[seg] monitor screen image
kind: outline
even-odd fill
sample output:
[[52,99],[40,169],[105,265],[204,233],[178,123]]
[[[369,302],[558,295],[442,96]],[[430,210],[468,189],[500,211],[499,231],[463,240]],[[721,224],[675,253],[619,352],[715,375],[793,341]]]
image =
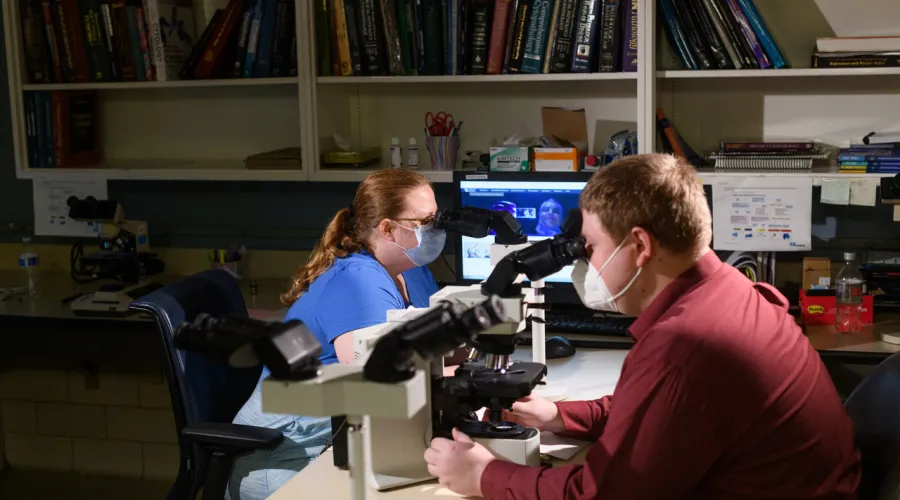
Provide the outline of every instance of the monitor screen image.
[[[538,241],[555,236],[561,232],[560,227],[569,211],[578,207],[579,194],[586,184],[584,181],[524,180],[460,180],[459,185],[461,206],[467,206],[497,210],[505,210],[511,213],[522,226],[523,233],[527,235],[529,241]],[[461,272],[463,280],[485,280],[492,270],[490,258],[490,248],[493,242],[493,237],[478,239],[462,236],[461,240],[462,264]],[[559,272],[546,278],[547,282],[571,283],[572,266],[568,266]]]

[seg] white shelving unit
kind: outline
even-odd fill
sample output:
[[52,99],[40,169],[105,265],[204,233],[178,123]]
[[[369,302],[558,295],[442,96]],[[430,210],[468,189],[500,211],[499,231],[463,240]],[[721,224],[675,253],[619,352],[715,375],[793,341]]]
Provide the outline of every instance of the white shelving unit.
[[[99,174],[111,179],[156,180],[303,181],[359,182],[370,170],[323,169],[318,159],[338,135],[356,145],[381,147],[384,162],[393,136],[405,146],[412,136],[420,147],[420,171],[436,182],[450,182],[453,172],[432,170],[424,135],[424,116],[427,111],[447,111],[462,123],[460,153],[486,150],[511,134],[536,135],[541,133],[540,109],[549,105],[585,109],[592,152],[602,152],[610,135],[624,129],[638,130],[641,152],[658,151],[655,112],[661,106],[686,141],[700,153],[715,150],[721,140],[814,140],[840,147],[872,131],[900,131],[900,68],[812,69],[808,64],[817,36],[896,34],[900,12],[891,0],[861,0],[862,5],[849,11],[842,0],[754,0],[762,16],[792,68],[776,70],[685,71],[679,66],[656,19],[656,0],[639,0],[639,67],[637,73],[370,77],[316,77],[313,2],[296,0],[298,43],[298,78],[34,85],[26,85],[17,2],[3,2],[17,176],[22,178]],[[103,164],[87,169],[31,169],[27,167],[22,99],[23,91],[95,89],[101,97]],[[242,159],[250,154],[288,146],[303,147],[303,170],[245,170]],[[810,172],[765,175],[807,175],[816,179],[857,177],[821,167]],[[700,172],[704,183],[722,176],[747,175],[739,172]],[[207,15],[216,1],[225,4],[227,0],[203,0]]]

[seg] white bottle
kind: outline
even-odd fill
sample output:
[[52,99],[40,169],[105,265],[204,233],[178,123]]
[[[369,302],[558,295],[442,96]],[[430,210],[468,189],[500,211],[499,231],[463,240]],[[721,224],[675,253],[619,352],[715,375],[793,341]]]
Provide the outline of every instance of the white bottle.
[[400,145],[399,138],[394,137],[391,139],[390,156],[390,164],[391,168],[398,168],[402,166],[402,149]]
[[23,278],[23,287],[27,295],[34,296],[37,294],[37,287],[39,259],[38,253],[33,245],[30,237],[22,237],[22,250],[19,257],[19,266],[22,270]]
[[410,137],[407,149],[407,167],[412,168],[418,168],[419,164],[419,150],[416,139],[414,137]]

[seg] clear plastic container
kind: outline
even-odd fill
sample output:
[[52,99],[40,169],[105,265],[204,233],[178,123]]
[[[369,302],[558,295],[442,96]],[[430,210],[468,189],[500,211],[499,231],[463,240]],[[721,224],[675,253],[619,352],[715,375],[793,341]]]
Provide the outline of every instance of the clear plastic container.
[[30,237],[22,237],[22,249],[19,258],[19,266],[23,274],[23,287],[26,294],[32,296],[37,295],[38,289],[38,277],[39,257]]
[[836,321],[835,325],[838,332],[845,333],[858,333],[861,329],[861,313],[862,299],[865,292],[865,281],[858,267],[855,253],[847,252],[844,256],[845,263],[838,273],[835,280],[836,294]]

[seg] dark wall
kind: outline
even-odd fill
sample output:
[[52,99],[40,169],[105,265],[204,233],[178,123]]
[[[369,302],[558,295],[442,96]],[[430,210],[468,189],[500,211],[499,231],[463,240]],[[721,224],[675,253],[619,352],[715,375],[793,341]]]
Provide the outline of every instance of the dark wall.
[[[334,213],[351,202],[356,183],[309,183],[109,181],[109,195],[123,204],[128,219],[148,220],[153,244],[157,246],[200,247],[216,247],[235,242],[259,249],[310,249]],[[6,69],[5,44],[0,23],[0,125],[0,242],[18,241],[33,230],[32,188],[30,180],[16,180],[15,173]],[[439,205],[444,206],[452,202],[450,185],[440,185],[436,187]],[[38,241],[51,242],[53,238],[39,238]],[[59,239],[60,242],[70,243],[71,239]]]

